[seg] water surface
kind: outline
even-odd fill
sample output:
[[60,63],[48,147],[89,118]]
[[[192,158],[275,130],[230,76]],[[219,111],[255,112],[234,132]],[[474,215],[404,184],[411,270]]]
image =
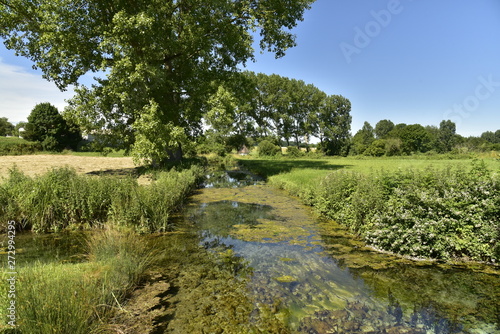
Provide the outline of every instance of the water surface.
[[427,261],[414,261],[377,252],[367,247],[333,222],[320,219],[296,200],[266,186],[258,185],[239,188],[208,188],[199,192],[185,211],[185,220],[199,236],[201,246],[220,253],[222,248],[241,260],[239,270],[251,273],[248,285],[248,293],[256,308],[269,307],[284,321],[293,332],[308,333],[373,333],[386,331],[396,333],[500,333],[500,275],[496,267],[478,264],[468,265],[438,263]]

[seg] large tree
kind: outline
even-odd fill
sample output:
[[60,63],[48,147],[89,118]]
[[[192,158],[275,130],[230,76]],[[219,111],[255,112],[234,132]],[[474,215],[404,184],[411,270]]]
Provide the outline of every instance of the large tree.
[[366,150],[372,143],[375,139],[374,132],[373,128],[369,122],[365,121],[362,128],[356,132],[352,139],[353,148],[355,154],[363,154]]
[[253,57],[253,31],[260,32],[260,48],[276,53],[277,58],[283,56],[286,49],[295,45],[294,38],[290,31],[303,17],[304,12],[314,0],[285,1],[281,0],[138,0],[0,0],[0,36],[4,38],[7,47],[32,60],[44,72],[44,77],[55,82],[63,90],[69,85],[76,84],[81,75],[91,71],[103,74],[92,87],[80,87],[70,109],[84,125],[117,133],[125,145],[135,145],[137,157],[149,160],[164,159],[200,130],[201,105],[213,91],[211,82],[224,79],[228,73],[236,70],[238,65]]
[[389,132],[393,130],[395,125],[392,121],[386,119],[378,122],[375,127],[374,131],[377,139],[383,139]]
[[79,128],[70,122],[68,122],[62,117],[57,108],[49,103],[40,103],[35,106],[28,117],[28,122],[25,127],[25,131],[23,137],[28,140],[40,142],[45,150],[50,151],[58,151],[67,148],[76,149],[77,146],[81,139]]
[[322,107],[319,109],[316,117],[317,123],[317,130],[316,134],[320,140],[320,148],[328,155],[347,155],[349,150],[349,143],[351,138],[350,131],[352,118],[350,114],[351,110],[351,104],[348,99],[340,95],[325,96]]
[[0,136],[12,135],[14,132],[15,128],[13,124],[9,122],[7,118],[3,117],[0,117]]
[[455,143],[456,139],[456,124],[450,120],[443,120],[440,124],[437,139],[438,143],[437,144],[439,152],[447,152],[451,151]]

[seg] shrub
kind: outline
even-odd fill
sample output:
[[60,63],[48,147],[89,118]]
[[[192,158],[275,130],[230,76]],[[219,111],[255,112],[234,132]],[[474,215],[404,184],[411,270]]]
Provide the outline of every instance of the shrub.
[[475,165],[471,171],[459,170],[438,171],[430,169],[421,174],[413,174],[410,182],[400,183],[389,198],[385,209],[372,216],[373,229],[366,234],[367,241],[380,248],[398,253],[412,256],[445,259],[463,257],[475,260],[498,260],[497,248],[500,241],[498,207],[500,207],[500,188],[498,177],[494,177],[483,165]]
[[288,146],[286,151],[287,155],[288,156],[296,158],[299,157],[304,156],[304,154],[300,149],[295,146]]
[[258,148],[258,152],[259,156],[275,156],[281,153],[281,148],[278,146],[271,143],[271,142],[267,140],[264,140],[259,143]]
[[42,146],[40,143],[32,142],[27,141],[19,138],[0,138],[0,155],[19,155],[32,154],[42,150]]

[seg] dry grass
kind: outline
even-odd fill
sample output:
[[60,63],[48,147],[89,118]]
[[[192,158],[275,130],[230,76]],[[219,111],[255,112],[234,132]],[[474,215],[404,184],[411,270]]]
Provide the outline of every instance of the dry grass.
[[78,174],[97,174],[101,173],[112,174],[121,174],[134,173],[136,167],[130,157],[87,157],[68,155],[23,155],[21,156],[0,156],[0,178],[8,176],[8,170],[15,165],[27,175],[32,176],[42,174],[55,167],[61,167],[68,166],[75,169]]

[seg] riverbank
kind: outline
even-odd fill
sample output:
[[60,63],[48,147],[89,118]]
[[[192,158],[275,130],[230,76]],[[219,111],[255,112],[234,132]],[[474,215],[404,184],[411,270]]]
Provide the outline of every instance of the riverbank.
[[[83,334],[113,332],[108,322],[145,276],[150,266],[157,262],[157,249],[145,243],[141,235],[168,231],[173,229],[171,217],[182,205],[198,184],[205,173],[204,168],[197,164],[183,169],[154,172],[150,185],[139,185],[136,177],[128,175],[100,176],[83,175],[68,167],[53,169],[42,175],[28,176],[17,168],[13,168],[0,184],[0,212],[1,230],[8,232],[1,241],[0,253],[7,260],[2,262],[0,298],[0,333],[8,333],[20,331],[24,333],[79,333]],[[63,243],[68,246],[61,247],[60,240],[71,240]],[[81,231],[80,233],[68,235],[69,231]]]
[[363,239],[367,244],[382,250],[416,258],[447,260],[484,261],[496,263],[500,260],[500,217],[497,210],[500,205],[500,175],[498,171],[498,161],[491,159],[486,162],[474,160],[456,161],[434,160],[413,160],[379,159],[363,160],[357,165],[355,159],[307,160],[273,160],[245,158],[238,160],[242,165],[267,178],[269,184],[285,190],[312,206],[322,215],[341,223]]

